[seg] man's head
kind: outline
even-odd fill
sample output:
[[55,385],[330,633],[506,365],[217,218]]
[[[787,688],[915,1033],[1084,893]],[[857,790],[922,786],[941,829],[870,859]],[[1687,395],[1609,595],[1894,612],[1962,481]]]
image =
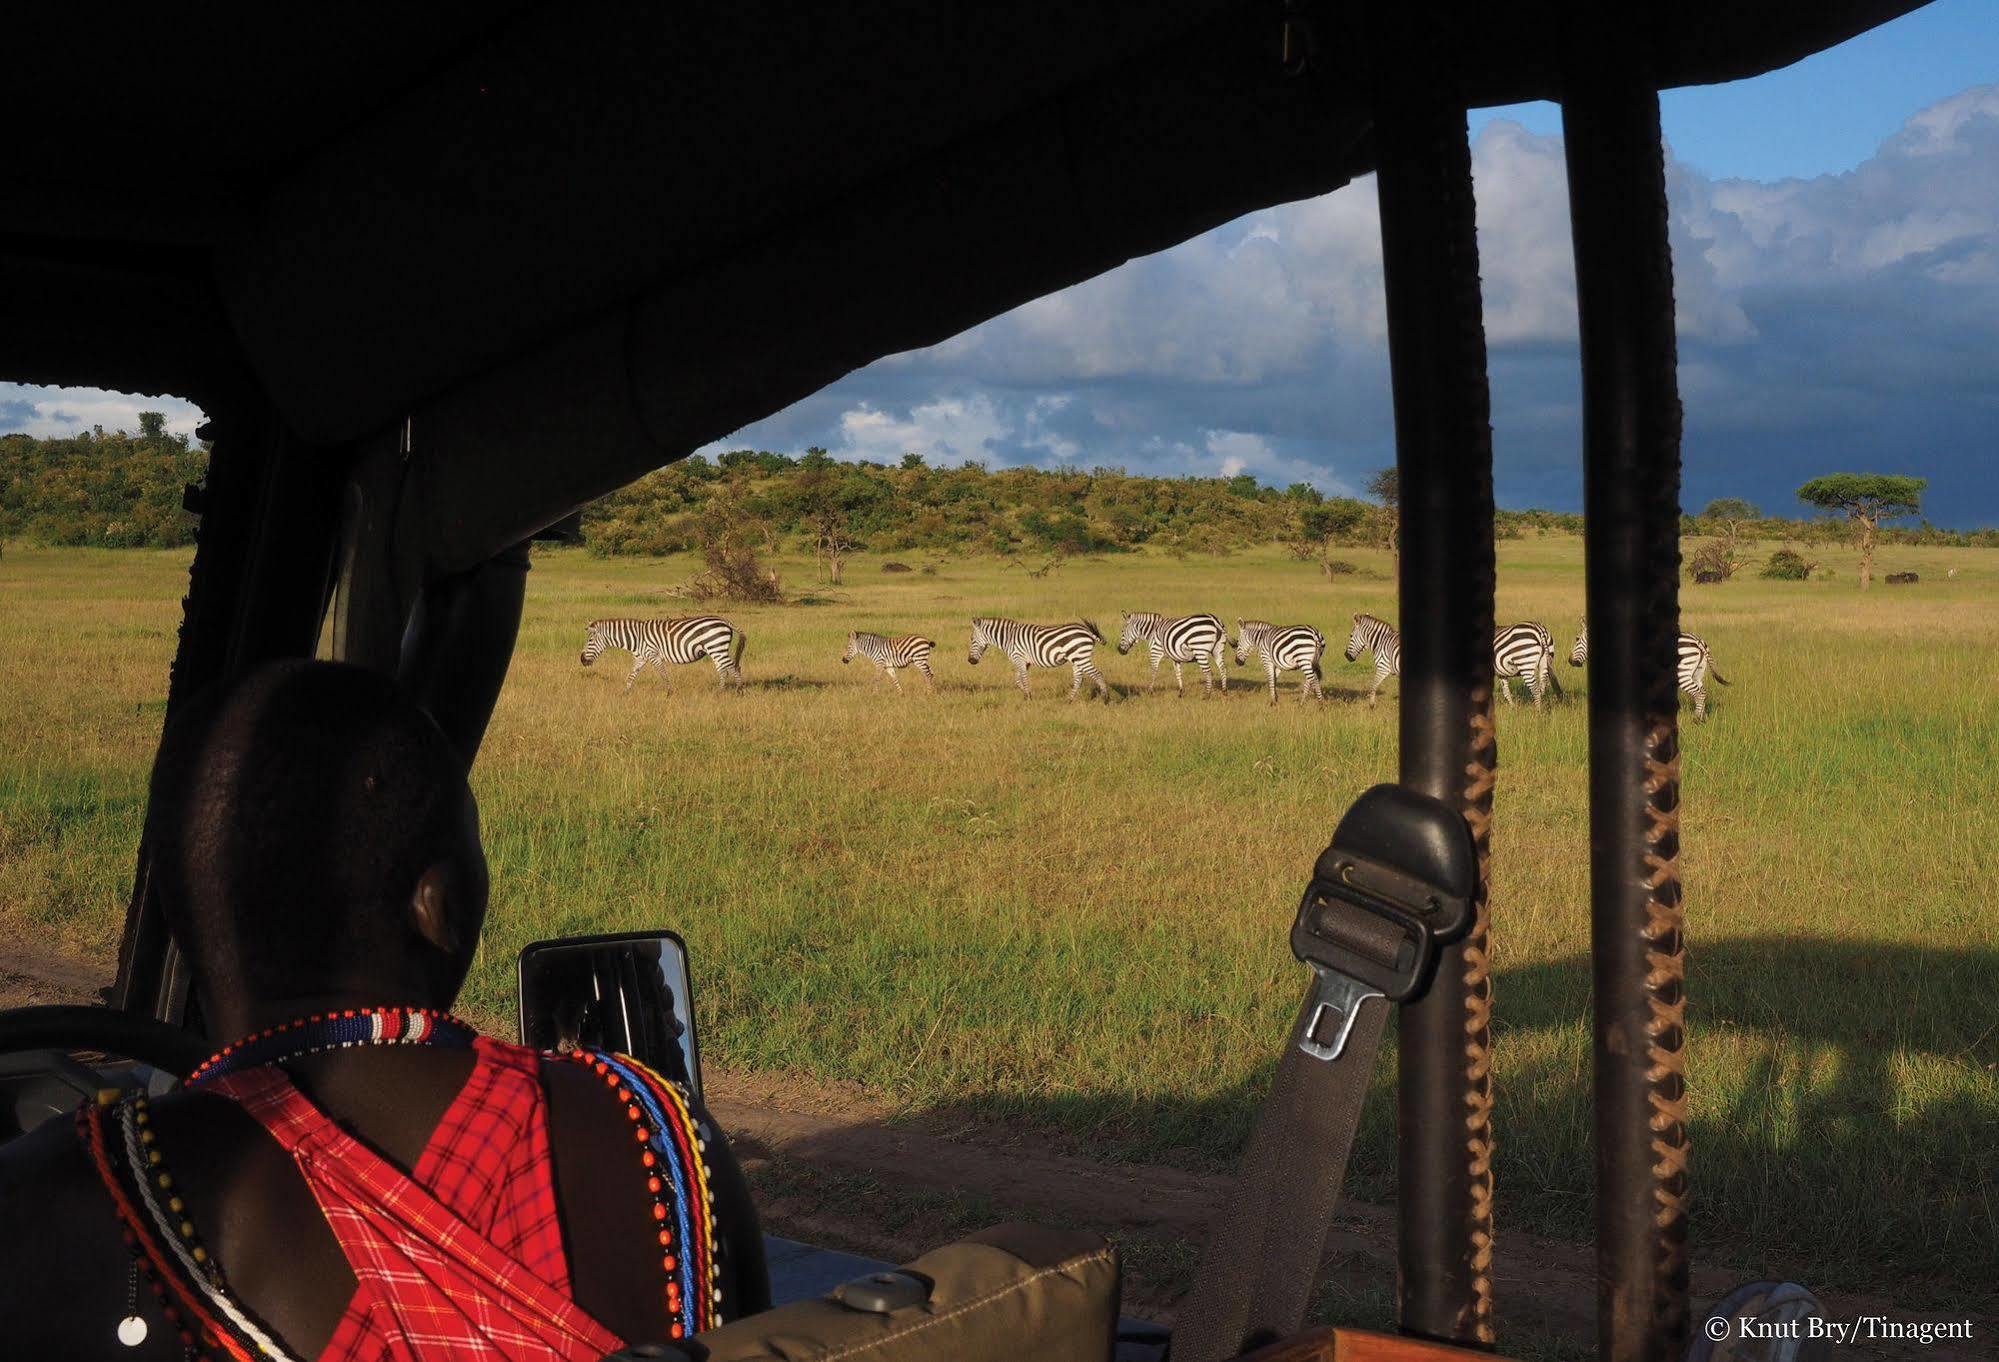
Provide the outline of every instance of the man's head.
[[212,1017],[242,1006],[348,994],[383,1003],[449,1006],[468,969],[486,907],[487,881],[474,804],[459,757],[430,718],[385,677],[343,664],[291,661],[264,665],[234,684],[197,695],[168,727],[152,774],[148,825],[159,895],[171,929],[190,956]]

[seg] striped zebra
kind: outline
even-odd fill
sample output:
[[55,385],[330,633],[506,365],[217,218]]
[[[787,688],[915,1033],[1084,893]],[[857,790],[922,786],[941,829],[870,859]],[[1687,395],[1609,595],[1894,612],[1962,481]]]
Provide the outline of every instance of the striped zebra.
[[588,623],[588,637],[580,655],[581,665],[590,666],[608,647],[630,651],[634,660],[624,688],[628,693],[641,670],[650,662],[670,689],[670,680],[666,664],[690,664],[705,656],[713,661],[721,685],[726,688],[732,680],[740,688],[745,682],[739,665],[748,640],[745,634],[727,621],[716,616],[695,616],[659,620],[597,619]]
[[[1721,685],[1731,684],[1712,664],[1711,648],[1699,637],[1683,631],[1678,634],[1676,676],[1678,690],[1693,698],[1695,721],[1704,723],[1707,707],[1706,676],[1711,672],[1714,680]],[[1583,666],[1588,654],[1587,619],[1580,623],[1577,638],[1569,656],[1570,666]]]
[[933,640],[914,635],[887,637],[871,632],[853,631],[848,634],[846,649],[841,659],[844,665],[857,656],[865,658],[885,672],[899,692],[900,682],[896,674],[899,668],[913,668],[923,676],[932,691],[936,690],[936,681],[929,660],[935,646]]
[[1224,694],[1228,685],[1224,661],[1227,642],[1225,629],[1215,615],[1203,614],[1169,618],[1154,612],[1121,612],[1122,626],[1116,651],[1126,655],[1140,640],[1146,642],[1151,664],[1150,688],[1157,686],[1162,660],[1171,660],[1179,693],[1184,696],[1183,663],[1198,663],[1205,691],[1212,693],[1218,678]]
[[1094,647],[1104,639],[1094,624],[1087,620],[1052,626],[1026,624],[1009,619],[985,617],[973,619],[968,663],[975,666],[988,648],[997,646],[1013,664],[1015,679],[1024,696],[1029,696],[1028,670],[1033,664],[1048,667],[1071,665],[1074,677],[1069,699],[1075,699],[1085,678],[1091,679],[1104,699],[1109,700],[1109,686],[1094,662]]
[[1529,621],[1498,629],[1494,639],[1494,668],[1502,698],[1510,706],[1514,704],[1509,678],[1519,678],[1530,693],[1535,710],[1541,709],[1544,695],[1551,686],[1559,699],[1562,691],[1553,666],[1555,651],[1552,635],[1544,625]]
[[1252,653],[1258,654],[1266,667],[1271,705],[1277,704],[1277,678],[1282,670],[1298,670],[1301,674],[1301,703],[1313,696],[1324,699],[1321,683],[1321,660],[1325,646],[1324,636],[1312,626],[1277,626],[1267,621],[1238,619],[1238,633],[1235,648],[1237,666],[1244,665]]
[[1353,616],[1354,624],[1345,652],[1346,659],[1352,663],[1361,653],[1372,650],[1374,654],[1374,682],[1368,697],[1369,704],[1374,705],[1381,685],[1391,676],[1399,675],[1400,655],[1399,633],[1387,622],[1368,614],[1357,613]]

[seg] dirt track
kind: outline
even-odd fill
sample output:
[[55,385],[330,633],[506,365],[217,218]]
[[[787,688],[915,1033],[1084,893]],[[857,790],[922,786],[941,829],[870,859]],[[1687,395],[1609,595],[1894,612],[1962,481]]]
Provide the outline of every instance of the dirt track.
[[[877,1185],[889,1196],[921,1192],[975,1198],[997,1218],[1042,1218],[1089,1226],[1118,1241],[1128,1260],[1127,1311],[1166,1322],[1183,1281],[1144,1270],[1145,1263],[1185,1261],[1185,1248],[1203,1243],[1207,1222],[1229,1189],[1229,1178],[1158,1167],[1102,1164],[1040,1150],[1023,1138],[931,1129],[919,1118],[902,1118],[855,1091],[721,1073],[706,1075],[708,1100],[756,1179],[761,1164],[776,1157]],[[1594,1327],[1594,1259],[1592,1247],[1502,1230],[1495,1283],[1502,1337],[1526,1335],[1589,1347]],[[768,1202],[769,1229],[902,1260],[924,1249],[925,1219],[873,1198],[846,1197],[839,1207]],[[1337,1219],[1322,1272],[1349,1297],[1366,1297],[1394,1278],[1394,1219],[1388,1208],[1348,1203]],[[1856,1344],[1840,1348],[1842,1359],[1924,1357],[1939,1362],[1988,1358],[1999,1320],[1974,1317],[1975,1338],[1970,1344]],[[1911,1314],[1880,1298],[1836,1296],[1824,1299],[1829,1319],[1879,1314],[1900,1321],[1949,1317]],[[1745,1278],[1724,1268],[1708,1268],[1694,1273],[1696,1306],[1717,1300]],[[1133,1254],[1148,1243],[1183,1253]]]
[[[946,1128],[896,1110],[856,1088],[712,1071],[706,1074],[708,1104],[731,1137],[759,1193],[766,1230],[892,1260],[906,1260],[980,1223],[1006,1219],[1042,1219],[1092,1227],[1118,1242],[1127,1260],[1126,1312],[1168,1323],[1214,1210],[1229,1190],[1228,1178],[1157,1166],[1099,1163],[1043,1149],[1030,1135],[1004,1130]],[[1502,1230],[1495,1282],[1502,1334],[1587,1347],[1594,1334],[1594,1262],[1590,1247]],[[1394,1276],[1394,1221],[1389,1208],[1348,1203],[1336,1221],[1322,1272],[1335,1298],[1379,1301]],[[102,972],[64,959],[15,950],[0,954],[0,1007],[96,1000]],[[1840,1348],[1840,1358],[1972,1362],[1989,1357],[1999,1319],[1975,1317],[1971,1344],[1857,1344]],[[1824,1300],[1831,1319],[1879,1314],[1898,1321],[1947,1318],[1910,1314],[1879,1298],[1835,1296]],[[1725,1268],[1695,1271],[1696,1305],[1716,1300],[1744,1278]]]

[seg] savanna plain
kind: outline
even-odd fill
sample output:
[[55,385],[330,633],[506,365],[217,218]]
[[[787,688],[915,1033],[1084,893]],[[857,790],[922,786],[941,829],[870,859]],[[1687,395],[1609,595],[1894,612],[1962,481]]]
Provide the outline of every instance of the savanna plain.
[[[747,631],[746,689],[723,694],[706,662],[624,688],[624,655],[579,667],[585,620],[693,612],[670,593],[695,563],[538,550],[514,665],[475,773],[495,889],[467,1011],[509,1030],[513,960],[527,941],[559,934],[671,925],[689,941],[708,1067],[859,1087],[902,1111],[1003,1127],[1098,1160],[1225,1168],[1245,1136],[1304,980],[1284,937],[1311,861],[1350,799],[1395,772],[1395,681],[1369,709],[1370,666],[1340,657],[1353,611],[1397,615],[1387,555],[1355,550],[1356,573],[1331,580],[1274,550],[1184,559],[1142,554],[1071,560],[1042,577],[978,557],[899,575],[857,555],[840,586],[816,584],[809,560],[778,559],[793,604],[714,608]],[[1857,590],[1852,556],[1825,552],[1832,579],[1685,586],[1682,625],[1708,639],[1722,675],[1706,725],[1683,710],[1683,871],[1688,909],[1696,1257],[1924,1308],[1999,1310],[1999,551],[1884,546],[1877,571],[1919,571],[1921,584]],[[185,584],[186,551],[43,549],[11,543],[0,560],[0,932],[40,950],[100,963],[114,955]],[[1556,534],[1501,543],[1499,617],[1550,626],[1567,695],[1544,712],[1502,708],[1492,893],[1500,1226],[1576,1240],[1590,1233],[1585,673],[1565,665],[1582,605],[1581,541]],[[1292,675],[1269,706],[1259,666],[1233,667],[1226,697],[1147,688],[1144,658],[1098,651],[1117,698],[1067,703],[1068,677],[1039,671],[1024,702],[999,655],[966,665],[971,616],[1095,620],[1114,644],[1120,608],[1311,623],[1327,634],[1326,704],[1302,704]],[[850,628],[936,639],[937,692],[909,672],[899,694],[868,665],[838,660]],[[1392,1043],[1358,1145],[1352,1191],[1375,1202],[1392,1194]]]

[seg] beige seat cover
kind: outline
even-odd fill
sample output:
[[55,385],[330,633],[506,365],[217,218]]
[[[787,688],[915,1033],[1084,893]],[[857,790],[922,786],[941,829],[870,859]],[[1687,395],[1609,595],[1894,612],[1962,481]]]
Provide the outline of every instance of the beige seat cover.
[[904,1269],[933,1283],[928,1301],[882,1314],[852,1309],[827,1297],[797,1302],[709,1331],[681,1348],[709,1362],[964,1362],[1031,1357],[1043,1362],[1105,1362],[1112,1356],[1119,1300],[1119,1265],[1114,1247],[1092,1234],[1024,1225],[1002,1225],[921,1256]]

